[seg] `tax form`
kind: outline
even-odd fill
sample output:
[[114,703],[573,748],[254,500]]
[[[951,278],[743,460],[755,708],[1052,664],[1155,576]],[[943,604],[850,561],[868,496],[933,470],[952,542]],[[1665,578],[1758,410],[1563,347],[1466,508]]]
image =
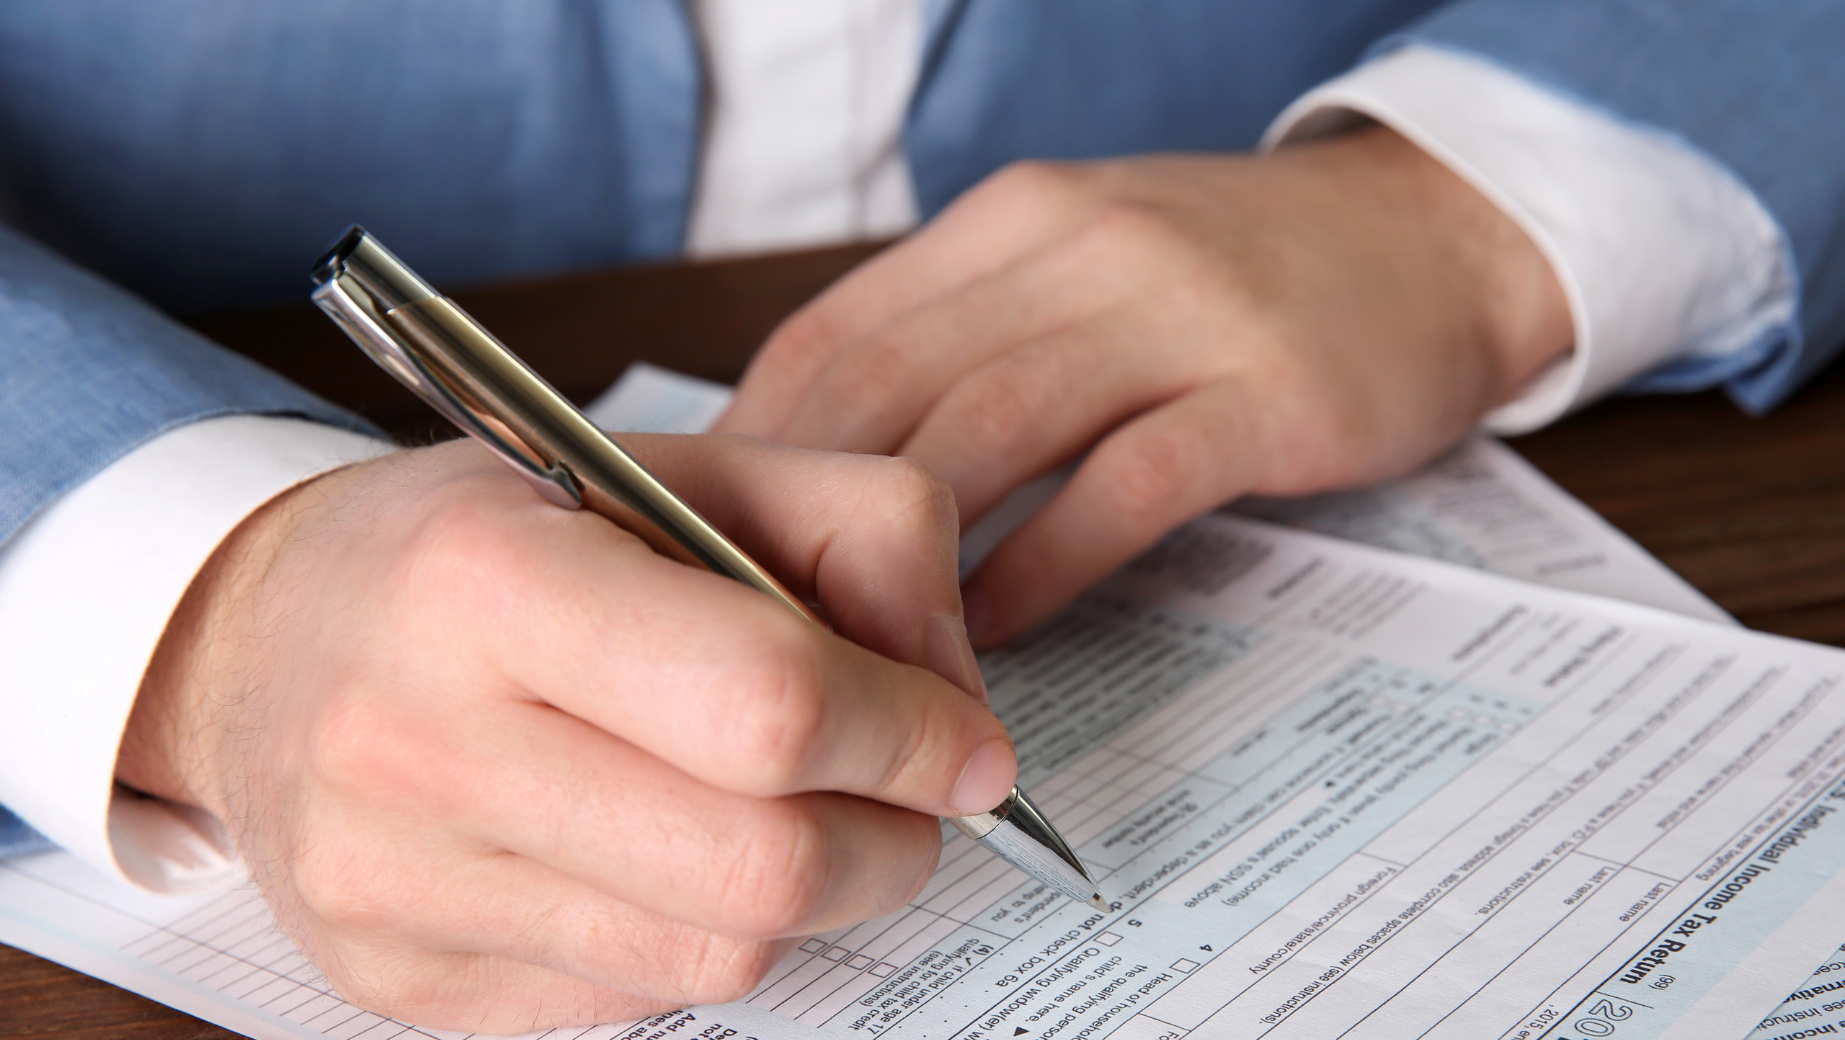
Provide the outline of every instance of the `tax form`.
[[[1027,638],[982,659],[997,709],[1019,742],[1023,777],[1099,875],[1111,912],[1068,904],[957,836],[947,841],[938,873],[916,902],[885,918],[810,939],[742,1003],[557,1035],[632,1040],[903,1036],[940,1040],[1237,1037],[1743,1037],[1837,948],[1845,809],[1845,653],[1409,557],[1220,512],[1186,526]],[[409,1028],[356,1010],[330,995],[248,890],[177,899],[122,891],[56,852],[0,864],[0,937],[255,1036],[393,1037]],[[1510,561],[1579,561],[1560,571],[1579,576],[1634,550],[1574,524],[1560,496],[1463,516],[1423,490],[1375,497],[1412,515],[1415,538]],[[1501,471],[1496,493],[1539,493]],[[1786,1032],[1830,1024],[1799,1009]],[[1656,601],[1679,596],[1666,581],[1650,587]]]

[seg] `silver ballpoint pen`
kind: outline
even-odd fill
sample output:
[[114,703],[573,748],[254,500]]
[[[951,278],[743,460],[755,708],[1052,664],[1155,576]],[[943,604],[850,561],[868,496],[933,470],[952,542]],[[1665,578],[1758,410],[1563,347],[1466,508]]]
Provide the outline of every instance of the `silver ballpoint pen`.
[[[542,497],[566,509],[588,508],[636,534],[662,555],[738,580],[769,595],[814,624],[824,624],[812,610],[654,476],[460,308],[437,292],[356,224],[315,264],[313,300],[377,363],[520,473]],[[1072,849],[1022,789],[1014,787],[1006,800],[992,811],[951,821],[956,828],[1050,888],[1105,911],[1111,909]]]

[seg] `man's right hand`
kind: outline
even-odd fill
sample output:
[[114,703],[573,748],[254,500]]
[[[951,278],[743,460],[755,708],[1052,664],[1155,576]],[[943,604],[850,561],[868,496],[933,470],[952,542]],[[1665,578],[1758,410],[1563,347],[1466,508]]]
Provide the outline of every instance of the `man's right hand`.
[[468,442],[407,451],[319,478],[271,502],[226,541],[194,583],[155,655],[125,736],[117,777],[140,790],[207,809],[223,823],[286,930],[343,997],[369,1009],[432,1026],[496,1033],[636,1017],[684,1004],[738,999],[754,987],[791,939],[891,912],[920,891],[940,852],[937,816],[984,812],[1004,799],[1017,769],[1009,738],[989,711],[962,621],[956,574],[956,508],[946,486],[905,461],[796,450],[738,437],[626,438],[651,468],[800,594],[818,599],[839,634],[825,632],[743,585],[666,560],[602,517],[547,505],[502,464]]

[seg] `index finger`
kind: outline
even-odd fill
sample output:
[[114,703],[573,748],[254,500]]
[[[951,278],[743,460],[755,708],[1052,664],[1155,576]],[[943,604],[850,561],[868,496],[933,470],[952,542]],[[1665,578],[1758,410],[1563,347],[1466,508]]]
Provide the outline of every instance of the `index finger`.
[[1154,544],[1171,529],[1251,488],[1269,450],[1255,401],[1237,380],[1224,380],[1140,416],[1105,437],[1050,502],[995,549],[969,579],[966,591],[970,634],[979,645],[1002,643],[1045,619],[1084,589]]
[[920,231],[858,267],[782,323],[751,362],[729,409],[714,429],[777,438],[799,404],[804,391],[847,346],[939,296],[981,280],[1048,243],[1074,224],[1086,205],[1080,186],[1086,175],[1074,167],[1037,162],[1011,164],[968,191]]
[[834,629],[857,643],[894,660],[930,668],[984,702],[985,689],[965,633],[958,579],[958,519],[953,493],[942,481],[908,460],[795,449],[745,437],[685,437],[624,435],[621,440],[688,501],[798,595],[817,598]]
[[570,536],[555,535],[526,553],[513,573],[520,586],[497,594],[548,605],[483,632],[493,662],[525,695],[618,736],[699,780],[726,791],[763,798],[817,790],[850,793],[941,817],[988,811],[1003,801],[1016,777],[1016,757],[1004,728],[986,707],[929,670],[889,660],[793,615],[771,599],[743,585],[638,549],[624,532],[593,518],[582,518]]

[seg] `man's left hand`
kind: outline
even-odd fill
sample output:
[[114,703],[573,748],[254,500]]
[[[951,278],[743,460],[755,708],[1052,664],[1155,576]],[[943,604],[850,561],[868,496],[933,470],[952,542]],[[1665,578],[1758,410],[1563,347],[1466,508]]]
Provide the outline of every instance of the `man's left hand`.
[[966,584],[967,621],[976,642],[996,643],[1024,630],[1184,521],[1246,492],[1288,496],[1385,479],[1432,458],[1569,348],[1573,329],[1561,287],[1540,250],[1510,218],[1454,173],[1395,132],[1378,127],[1264,156],[1158,156],[1078,164],[1017,163],[975,187],[920,232],[862,266],[779,327],[751,367],[719,429],[753,433],[799,445],[908,456],[947,478],[966,527],[1020,484],[1086,454],[1069,485],[994,552]]

